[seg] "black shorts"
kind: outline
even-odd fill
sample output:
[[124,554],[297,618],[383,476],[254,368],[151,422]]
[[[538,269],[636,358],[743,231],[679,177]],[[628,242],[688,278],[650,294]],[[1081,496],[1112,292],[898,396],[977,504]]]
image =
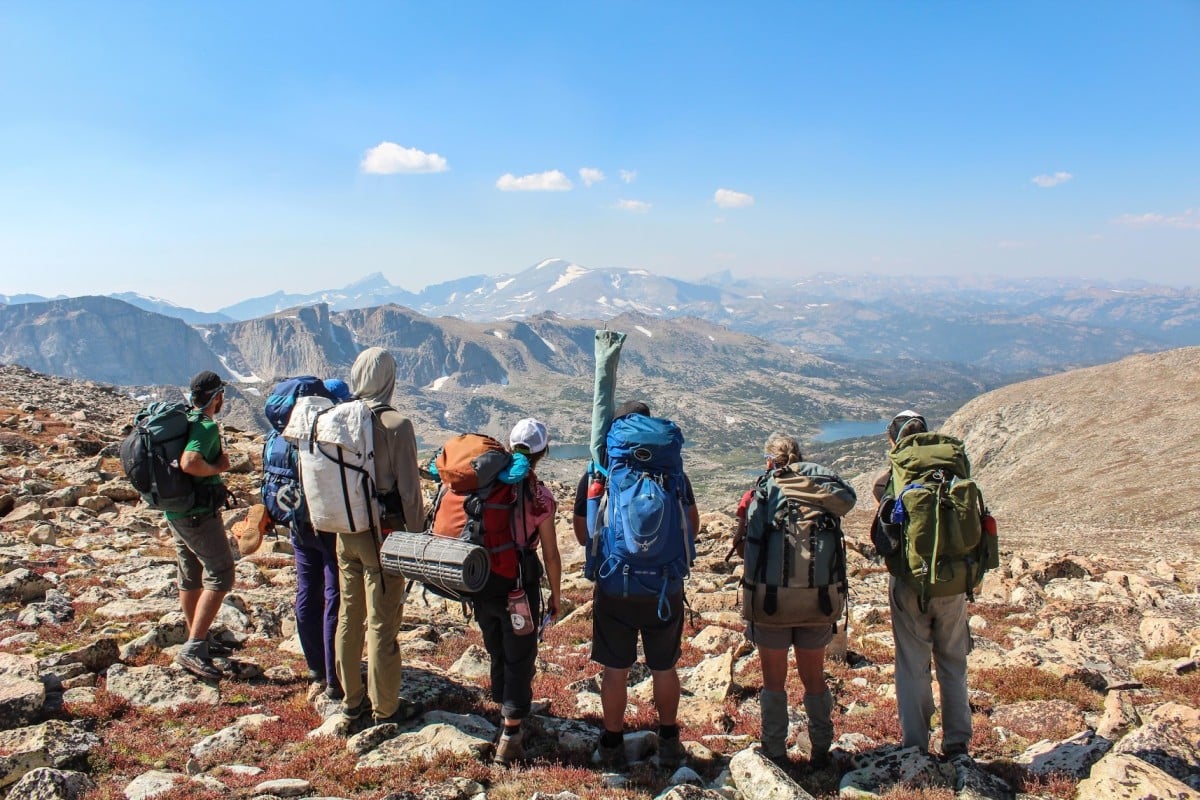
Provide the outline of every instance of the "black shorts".
[[655,672],[673,668],[681,655],[681,641],[683,629],[683,594],[679,593],[667,596],[670,608],[666,622],[658,617],[658,596],[625,598],[611,597],[597,590],[594,595],[592,660],[608,668],[627,669],[637,661],[637,640],[640,632],[647,667]]

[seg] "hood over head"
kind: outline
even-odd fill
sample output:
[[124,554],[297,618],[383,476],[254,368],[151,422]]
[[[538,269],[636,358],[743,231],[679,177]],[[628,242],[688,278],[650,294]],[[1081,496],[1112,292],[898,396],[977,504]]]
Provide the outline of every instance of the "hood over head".
[[379,347],[371,347],[361,352],[356,359],[350,371],[350,385],[352,393],[363,400],[385,403],[390,403],[394,391],[396,372],[396,363],[394,358],[386,349]]

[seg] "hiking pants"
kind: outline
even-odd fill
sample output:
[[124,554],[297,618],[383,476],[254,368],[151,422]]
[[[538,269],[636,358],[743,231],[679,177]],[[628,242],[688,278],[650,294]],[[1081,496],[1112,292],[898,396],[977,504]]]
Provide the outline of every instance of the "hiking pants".
[[309,525],[302,529],[293,529],[291,536],[297,573],[297,589],[295,608],[298,635],[308,669],[322,681],[336,686],[338,682],[335,653],[335,640],[339,614],[340,596],[335,534],[315,532]]
[[[502,715],[508,719],[523,719],[529,715],[532,701],[532,683],[536,670],[538,634],[518,635],[513,632],[508,607],[507,589],[516,584],[514,580],[499,592],[490,592],[477,598],[473,602],[475,616],[482,635],[484,645],[490,657],[490,691],[492,700],[501,705]],[[540,591],[541,565],[536,556],[523,559],[526,592],[535,626],[540,623],[542,613]]]
[[967,658],[971,645],[965,594],[930,599],[926,612],[920,613],[917,592],[892,576],[889,580],[889,599],[896,652],[895,667],[896,693],[904,747],[915,747],[928,751],[931,718],[935,710],[931,681],[931,654],[935,663],[940,692],[943,733],[942,752],[968,749],[972,734],[972,722],[967,689]]
[[381,570],[378,547],[372,533],[337,534],[337,555],[341,600],[336,639],[337,674],[345,693],[344,703],[348,709],[358,706],[364,698],[364,687],[360,672],[365,638],[368,672],[365,693],[370,698],[375,718],[390,716],[399,709],[399,694],[401,683],[401,653],[396,638],[402,623],[405,578],[385,575]]

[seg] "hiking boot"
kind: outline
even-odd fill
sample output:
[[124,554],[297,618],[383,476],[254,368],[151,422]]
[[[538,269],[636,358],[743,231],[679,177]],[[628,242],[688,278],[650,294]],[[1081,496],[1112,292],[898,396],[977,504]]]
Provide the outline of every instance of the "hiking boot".
[[966,786],[968,779],[976,765],[974,759],[964,750],[958,750],[949,756],[949,763],[953,768],[955,773],[954,788],[956,792],[962,791]]
[[686,751],[679,737],[665,738],[660,737],[658,748],[658,760],[661,767],[672,770],[677,769],[686,759]]
[[210,633],[206,640],[208,651],[210,657],[227,657],[233,654],[233,649],[220,642]]
[[324,696],[328,699],[334,701],[340,701],[345,699],[345,693],[341,686],[337,684],[330,684],[324,688]]
[[364,696],[363,700],[356,706],[350,707],[344,703],[341,712],[344,717],[352,721],[357,720],[365,716],[370,716],[372,709],[372,705],[368,696]]
[[502,766],[507,766],[524,759],[525,755],[523,744],[524,729],[518,728],[513,734],[506,732],[502,735],[497,743],[492,763]]
[[222,677],[222,673],[213,663],[212,659],[185,652],[181,652],[175,656],[175,663],[197,677],[207,680],[218,680]]
[[623,740],[612,747],[604,745],[602,740],[599,740],[591,756],[592,762],[606,769],[616,771],[625,769],[628,764]]
[[384,717],[374,717],[374,724],[378,725],[391,723],[394,724],[400,724],[411,720],[423,713],[424,709],[423,703],[409,701],[401,698],[398,708],[391,714]]

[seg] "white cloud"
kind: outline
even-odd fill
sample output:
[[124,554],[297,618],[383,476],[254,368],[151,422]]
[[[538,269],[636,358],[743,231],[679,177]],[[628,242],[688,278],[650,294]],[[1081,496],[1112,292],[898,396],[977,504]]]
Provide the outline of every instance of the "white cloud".
[[447,161],[443,156],[435,153],[427,153],[415,148],[408,148],[392,142],[385,141],[366,151],[360,166],[361,171],[368,174],[427,173],[445,172],[449,169]]
[[620,169],[619,172],[620,178],[624,183],[629,184],[635,181],[637,177],[637,170],[630,170]]
[[1074,177],[1071,173],[1063,171],[1059,171],[1053,174],[1046,174],[1038,175],[1032,178],[1031,182],[1042,188],[1051,188],[1060,185],[1069,181]]
[[615,208],[636,213],[647,213],[651,207],[651,204],[640,200],[633,200],[621,199],[616,203]]
[[564,173],[558,170],[552,170],[546,172],[527,175],[518,177],[508,172],[496,181],[497,188],[503,191],[569,191],[573,185]]
[[591,187],[593,184],[604,181],[606,178],[605,174],[599,169],[590,167],[583,167],[578,170],[581,179],[586,187]]
[[752,195],[723,188],[719,188],[714,194],[713,200],[719,207],[726,208],[732,208],[753,206],[755,201]]
[[1193,229],[1200,230],[1200,209],[1188,209],[1180,214],[1170,215],[1155,213],[1133,214],[1124,214],[1112,220],[1116,224],[1134,227],[1167,227],[1181,229]]

